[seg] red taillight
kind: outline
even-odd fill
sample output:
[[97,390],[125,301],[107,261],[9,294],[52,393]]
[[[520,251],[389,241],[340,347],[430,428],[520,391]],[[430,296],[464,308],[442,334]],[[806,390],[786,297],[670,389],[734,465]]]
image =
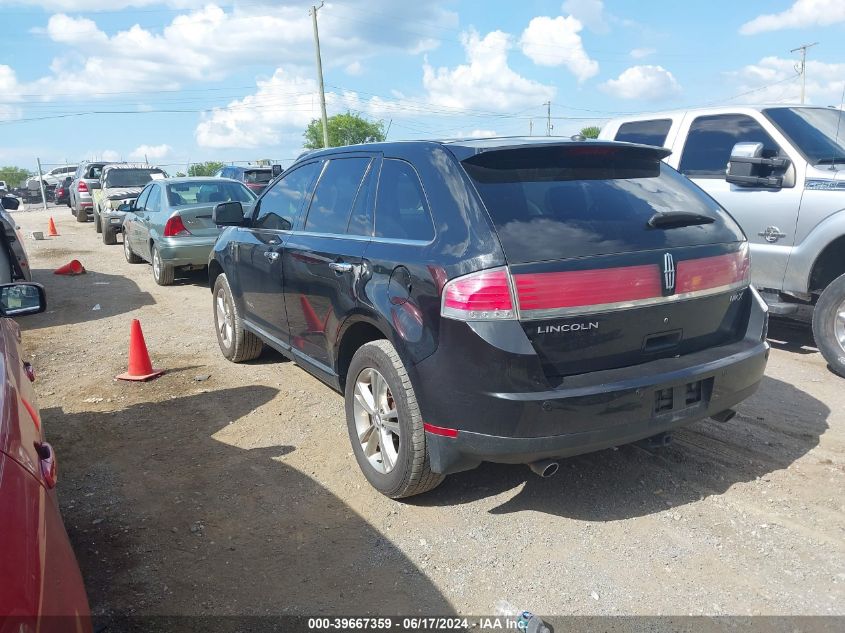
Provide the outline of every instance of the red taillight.
[[453,438],[458,436],[458,430],[449,428],[436,426],[424,422],[424,430],[429,433],[446,437]]
[[520,310],[551,310],[561,308],[598,305],[639,300],[662,295],[659,266],[655,264],[605,269],[532,274],[514,275],[519,301]]
[[443,290],[441,316],[470,321],[515,319],[508,271],[503,268],[481,271],[453,279],[447,283]]
[[163,236],[168,237],[187,236],[191,235],[190,231],[185,226],[182,219],[179,215],[175,215],[168,219],[164,228]]
[[81,179],[78,183],[77,188],[78,192],[87,192],[90,190],[89,189],[86,182],[82,180]]
[[726,286],[748,283],[749,279],[750,259],[747,244],[737,252],[719,256],[682,261],[677,264],[677,279],[676,293],[685,293]]

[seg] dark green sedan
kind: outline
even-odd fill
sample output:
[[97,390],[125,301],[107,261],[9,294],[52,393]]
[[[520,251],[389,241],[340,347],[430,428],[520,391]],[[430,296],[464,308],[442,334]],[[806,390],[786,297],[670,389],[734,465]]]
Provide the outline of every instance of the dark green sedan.
[[126,214],[123,225],[125,258],[130,263],[151,262],[154,280],[160,285],[172,285],[176,269],[197,269],[207,265],[209,255],[220,231],[212,221],[212,210],[220,202],[236,201],[241,203],[246,214],[250,212],[257,198],[245,185],[231,179],[194,177],[184,178],[156,179],[148,184],[132,205],[126,205]]

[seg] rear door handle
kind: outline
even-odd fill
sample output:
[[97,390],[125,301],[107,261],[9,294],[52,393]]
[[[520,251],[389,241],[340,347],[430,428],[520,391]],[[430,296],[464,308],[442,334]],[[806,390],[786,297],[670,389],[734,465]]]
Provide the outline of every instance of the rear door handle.
[[329,267],[337,273],[347,273],[353,271],[353,264],[349,263],[339,262],[333,262],[329,263]]
[[269,250],[264,252],[264,256],[271,262],[276,261],[279,257],[279,253],[275,251]]

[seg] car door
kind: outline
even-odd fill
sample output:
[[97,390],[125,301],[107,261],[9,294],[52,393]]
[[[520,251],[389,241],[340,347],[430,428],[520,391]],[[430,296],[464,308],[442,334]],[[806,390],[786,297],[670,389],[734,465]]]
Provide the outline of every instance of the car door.
[[289,340],[285,302],[282,257],[283,246],[295,224],[304,203],[321,168],[322,161],[316,160],[303,163],[290,170],[270,188],[266,190],[256,204],[249,226],[239,231],[239,240],[236,246],[237,255],[236,275],[243,301],[244,318],[248,326],[262,336],[265,340],[287,349]]
[[132,213],[127,215],[123,224],[123,239],[127,240],[134,253],[140,255],[139,245],[140,241],[138,235],[144,215],[144,206],[149,195],[153,185],[148,185],[139,195],[134,204],[134,208]]
[[139,250],[137,252],[150,262],[152,258],[150,243],[152,235],[152,230],[160,221],[164,204],[161,185],[155,184],[149,186],[150,191],[149,195],[144,205],[144,217],[137,228],[136,235]]
[[347,231],[353,208],[367,209],[369,202],[369,175],[373,173],[379,156],[372,153],[334,155],[325,161],[311,199],[306,203],[299,226],[289,237],[283,248],[286,306],[291,348],[309,357],[323,372],[332,373],[332,349],[339,326],[357,308],[363,254],[371,238],[371,231]]
[[724,114],[695,116],[684,122],[684,127],[689,126],[685,135],[682,127],[680,137],[685,139],[678,167],[680,171],[719,202],[740,224],[748,238],[752,253],[752,282],[760,288],[781,288],[794,240],[805,174],[791,166],[791,177],[785,178],[785,186],[779,189],[741,186],[729,183],[725,179],[727,166],[733,146],[740,142],[763,142],[765,157],[783,156],[791,159],[795,165],[797,156],[791,156],[792,149],[776,130],[764,128],[763,123],[748,114],[730,113]]

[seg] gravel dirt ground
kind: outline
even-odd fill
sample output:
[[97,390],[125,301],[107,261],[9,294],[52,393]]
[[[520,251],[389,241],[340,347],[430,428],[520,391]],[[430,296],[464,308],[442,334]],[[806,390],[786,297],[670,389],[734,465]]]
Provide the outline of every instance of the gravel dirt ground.
[[[189,274],[170,287],[157,287],[147,264],[128,265],[119,246],[105,247],[91,224],[78,224],[65,207],[16,212],[23,234],[47,228],[48,214],[55,218],[61,236],[43,241],[26,240],[35,279],[47,287],[49,311],[22,319],[25,346],[38,372],[37,388],[46,433],[58,452],[62,512],[85,578],[93,612],[106,619],[116,614],[491,614],[500,600],[542,614],[819,614],[845,614],[845,381],[829,372],[805,327],[772,322],[772,354],[764,384],[729,424],[702,421],[676,434],[673,445],[656,451],[629,445],[563,461],[559,475],[544,481],[522,466],[489,465],[451,477],[432,493],[400,503],[384,498],[369,487],[354,461],[345,426],[342,398],[290,362],[269,350],[251,364],[231,365],[220,355],[213,329],[211,298],[203,272]],[[154,364],[168,372],[153,383],[131,384],[112,379],[125,370],[130,319],[140,318]],[[73,258],[81,260],[89,273],[76,277],[53,276],[51,270]]]

